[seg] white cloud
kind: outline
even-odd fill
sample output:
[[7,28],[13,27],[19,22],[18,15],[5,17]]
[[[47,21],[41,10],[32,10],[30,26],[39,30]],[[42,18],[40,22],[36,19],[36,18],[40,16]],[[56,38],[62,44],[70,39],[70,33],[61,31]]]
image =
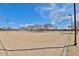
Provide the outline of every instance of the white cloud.
[[16,23],[10,22],[9,21],[9,25],[14,25]]
[[45,14],[44,15],[44,11],[46,11],[46,10],[51,12],[52,11],[56,10],[57,9],[56,4],[52,3],[54,4],[49,4],[49,6],[47,7],[36,7],[35,9],[45,20],[47,18]]
[[[73,4],[66,3],[65,6],[64,4],[62,8],[58,8],[58,6],[56,4],[52,3],[51,5],[50,3],[48,7],[41,7],[37,8],[37,10],[41,16],[45,19],[47,18],[51,19],[53,21],[50,23],[55,24],[57,23],[55,22],[62,22],[62,21],[67,19],[67,20],[71,21],[71,17],[72,17],[72,24],[74,21],[73,8]],[[49,11],[49,13],[48,17],[44,14],[44,11],[47,10]],[[79,22],[79,13],[77,13],[76,18],[77,22]],[[78,10],[78,8],[79,10],[78,5],[76,9]],[[72,14],[72,16],[68,16],[70,15],[68,14]],[[66,24],[67,26],[71,24]]]
[[35,25],[33,24],[20,24],[19,27],[27,27],[29,25]]
[[[51,19],[52,20],[56,20],[57,21],[58,20],[59,22],[60,14],[62,14],[60,15],[65,14],[66,6],[64,4],[63,8],[58,8],[56,4],[52,3],[51,5],[50,3],[48,7],[37,7],[36,9],[42,17],[46,19],[47,18]],[[47,17],[44,13],[45,10],[48,10],[49,12],[49,16]]]

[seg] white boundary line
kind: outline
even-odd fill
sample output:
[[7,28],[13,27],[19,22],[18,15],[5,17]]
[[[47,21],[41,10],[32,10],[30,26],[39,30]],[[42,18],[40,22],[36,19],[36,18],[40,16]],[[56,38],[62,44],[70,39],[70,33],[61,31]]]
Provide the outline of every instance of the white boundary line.
[[0,45],[2,46],[2,50],[3,49],[6,56],[10,56],[9,55],[5,47],[5,46],[2,41],[3,37],[2,39],[0,35]]
[[69,35],[65,35],[67,36],[67,40],[66,38],[65,43],[61,56],[66,56],[67,54],[67,50],[68,46],[67,48],[69,37]]

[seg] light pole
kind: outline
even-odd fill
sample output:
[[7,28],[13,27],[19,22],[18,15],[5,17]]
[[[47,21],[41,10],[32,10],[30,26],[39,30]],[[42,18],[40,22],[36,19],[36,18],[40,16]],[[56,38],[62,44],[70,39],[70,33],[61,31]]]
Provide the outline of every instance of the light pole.
[[77,43],[77,33],[76,22],[76,4],[74,2],[74,33],[75,31],[74,36],[74,44],[76,47]]
[[72,19],[73,21],[72,16],[72,14],[69,14],[69,15],[71,18],[71,27],[70,25],[71,29],[71,33],[73,29],[73,27],[72,29],[73,23]]
[[7,24],[7,29],[8,31],[9,23],[9,19],[6,20]]
[[73,21],[72,22],[73,18],[72,20],[72,14],[67,14],[69,15],[62,15],[65,16],[70,16],[71,24],[69,27],[71,27],[71,31],[72,31],[72,27]]
[[6,20],[7,24],[7,31],[9,31],[9,19]]

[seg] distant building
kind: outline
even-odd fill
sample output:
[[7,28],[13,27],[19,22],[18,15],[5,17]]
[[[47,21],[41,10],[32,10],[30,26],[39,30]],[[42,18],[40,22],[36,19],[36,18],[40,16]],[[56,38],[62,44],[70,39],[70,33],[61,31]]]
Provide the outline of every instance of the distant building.
[[39,24],[34,24],[36,25],[28,25],[27,27],[25,26],[20,27],[20,30],[24,30],[31,31],[39,31],[52,30],[57,28],[57,27],[51,24],[47,24],[43,25]]
[[33,31],[36,30],[35,26],[33,25],[29,25],[25,28],[29,31]]
[[51,24],[45,24],[44,26],[46,31],[47,30],[53,30],[58,28],[54,25],[52,24]]
[[45,30],[44,25],[35,25],[36,29],[36,31],[44,31]]

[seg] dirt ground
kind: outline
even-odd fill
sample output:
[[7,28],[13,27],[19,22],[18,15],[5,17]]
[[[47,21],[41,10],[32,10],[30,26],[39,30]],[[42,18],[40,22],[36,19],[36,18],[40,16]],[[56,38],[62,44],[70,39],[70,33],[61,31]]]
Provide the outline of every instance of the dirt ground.
[[[0,55],[3,56],[7,56],[5,55],[10,56],[59,56],[66,55],[68,56],[77,55],[75,56],[79,55],[79,53],[78,48],[79,50],[78,44],[77,46],[73,46],[74,40],[74,34],[70,32],[60,31],[56,31],[42,32],[34,32],[20,31],[7,31],[9,32],[5,31],[1,31],[0,34]],[[77,43],[79,42],[78,37],[79,37],[77,34]],[[64,47],[65,46],[67,47]]]

